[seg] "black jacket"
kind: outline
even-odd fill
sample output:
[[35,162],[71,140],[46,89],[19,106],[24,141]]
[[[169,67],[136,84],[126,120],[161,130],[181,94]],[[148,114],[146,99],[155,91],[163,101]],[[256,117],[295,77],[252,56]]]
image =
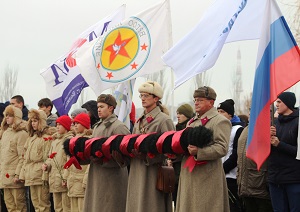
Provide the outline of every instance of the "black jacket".
[[295,110],[292,114],[285,116],[280,114],[275,124],[276,126],[276,134],[280,142],[277,147],[271,146],[271,151],[268,162],[268,181],[272,183],[279,184],[296,183],[300,183],[300,160],[296,160],[297,150],[298,127],[299,115],[299,110]]
[[28,121],[28,110],[26,106],[23,106],[22,113],[23,115],[22,119],[26,121]]

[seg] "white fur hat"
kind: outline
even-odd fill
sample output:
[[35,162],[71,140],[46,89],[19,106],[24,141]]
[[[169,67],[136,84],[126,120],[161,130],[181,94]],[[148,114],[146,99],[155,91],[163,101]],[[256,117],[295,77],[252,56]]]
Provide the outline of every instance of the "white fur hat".
[[160,99],[163,97],[163,90],[161,86],[156,82],[152,81],[148,81],[144,83],[138,88],[138,91],[141,93],[147,93],[152,94],[156,96]]

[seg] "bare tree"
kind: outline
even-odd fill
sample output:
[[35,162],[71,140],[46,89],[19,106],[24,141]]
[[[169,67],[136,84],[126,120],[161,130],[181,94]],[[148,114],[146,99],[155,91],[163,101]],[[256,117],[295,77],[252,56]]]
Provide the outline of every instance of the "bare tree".
[[247,94],[244,96],[244,105],[243,103],[244,107],[242,109],[241,107],[241,111],[240,114],[244,114],[248,115],[249,111],[250,107],[251,109],[252,97],[252,92]]
[[0,98],[2,102],[9,100],[16,92],[17,90],[16,85],[17,87],[18,73],[18,68],[11,66],[9,64],[5,67],[4,72],[4,73],[2,77],[2,82],[0,86]]
[[194,91],[192,88],[193,92],[194,92],[195,88],[196,89],[203,86],[209,86],[209,85],[211,81],[211,77],[208,72],[205,72],[201,73],[197,75],[194,78],[193,76],[194,85]]

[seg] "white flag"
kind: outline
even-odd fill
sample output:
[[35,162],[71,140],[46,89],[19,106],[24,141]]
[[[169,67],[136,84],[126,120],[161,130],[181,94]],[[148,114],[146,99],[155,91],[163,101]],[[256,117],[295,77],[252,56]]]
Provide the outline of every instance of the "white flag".
[[117,85],[127,80],[132,79],[147,74],[162,70],[165,66],[160,57],[169,49],[168,41],[171,31],[171,25],[169,5],[169,0],[164,1],[138,14],[127,19],[107,32],[102,36],[91,43],[84,45],[76,54],[76,59],[82,75],[91,88],[92,88],[96,95],[100,95],[104,90]]
[[117,115],[119,120],[122,121],[130,130],[130,122],[129,115],[131,111],[132,102],[133,90],[135,82],[135,79],[133,79],[122,83],[117,86],[117,88],[114,93],[117,102],[117,106],[115,110],[115,114]]
[[67,114],[71,107],[77,100],[83,88],[87,87],[88,85],[81,75],[77,62],[74,56],[76,52],[83,44],[91,42],[96,38],[100,37],[109,28],[119,23],[124,19],[125,9],[125,5],[123,5],[111,15],[103,19],[80,34],[72,46],[70,50],[47,68],[41,71],[41,74],[45,80],[47,93],[55,106],[57,110],[60,115]]
[[[255,39],[259,38],[259,31],[261,26],[261,22],[254,22],[263,17],[262,15],[263,11],[260,7],[265,8],[265,0],[255,0],[251,1],[243,0],[238,1],[234,0],[224,1],[226,0],[217,0],[208,10],[198,25],[166,53],[162,58],[167,65],[173,68],[176,77],[175,82],[175,88],[194,76],[211,68],[215,63],[219,56],[225,42],[229,42],[248,39]],[[241,16],[241,21],[246,20],[243,24],[239,20]],[[232,32],[232,36],[227,36]],[[260,6],[255,9],[255,6]],[[239,24],[236,26],[236,21]]]

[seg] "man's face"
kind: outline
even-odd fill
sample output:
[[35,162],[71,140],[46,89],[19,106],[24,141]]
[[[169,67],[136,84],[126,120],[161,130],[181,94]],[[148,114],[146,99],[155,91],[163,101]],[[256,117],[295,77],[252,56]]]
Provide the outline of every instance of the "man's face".
[[46,114],[48,117],[50,115],[51,107],[52,106],[45,107],[47,106],[42,106],[38,108],[40,109],[38,110],[43,110]]
[[178,112],[177,113],[177,117],[178,123],[182,123],[188,119],[185,115]]
[[200,97],[196,97],[194,100],[195,110],[195,112],[199,114],[199,115],[203,115],[206,112],[212,108],[213,104],[213,100],[209,100],[205,98]]
[[110,116],[113,112],[112,112],[114,108],[112,107],[114,106],[111,106],[105,103],[99,102],[97,103],[98,111],[98,115],[100,119],[105,119]]
[[22,102],[18,103],[16,99],[11,99],[10,101],[10,105],[12,105],[22,110],[23,108],[23,103]]
[[145,108],[153,108],[155,104],[156,107],[156,105],[159,100],[159,98],[154,96],[154,95],[147,93],[140,93],[140,98],[142,102],[142,106]]
[[230,115],[225,111],[222,109],[218,109],[218,113],[224,116],[228,119],[231,120],[232,119],[231,115]]
[[276,105],[277,113],[280,114],[284,115],[288,113],[289,112],[289,108],[279,99],[276,100]]

